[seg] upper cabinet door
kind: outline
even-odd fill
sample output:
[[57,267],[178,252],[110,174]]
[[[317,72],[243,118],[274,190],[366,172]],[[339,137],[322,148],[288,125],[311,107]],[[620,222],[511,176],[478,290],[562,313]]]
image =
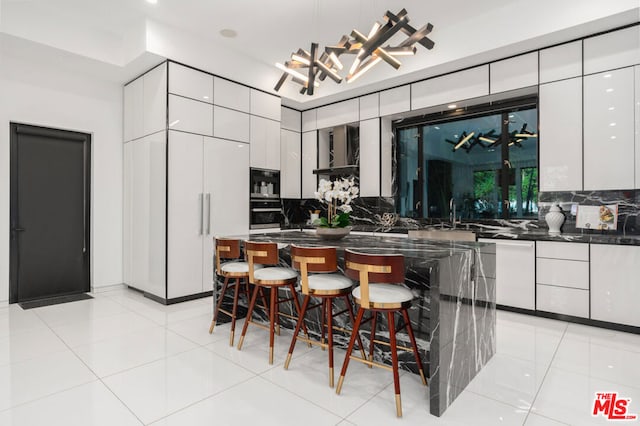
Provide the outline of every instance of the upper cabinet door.
[[540,85],[539,98],[540,129],[544,129],[540,133],[539,151],[540,159],[540,191],[565,191],[582,190],[582,78],[579,77]]
[[281,101],[279,97],[258,90],[252,89],[250,91],[250,110],[251,114],[277,121],[281,121]]
[[248,113],[250,110],[250,88],[216,76],[214,79],[214,104],[220,106]]
[[353,99],[344,101],[318,108],[317,111],[317,128],[322,129],[332,127],[338,125],[353,123],[359,121],[359,103],[358,99]]
[[373,118],[376,118],[380,116],[379,107],[379,93],[374,93],[369,95],[360,97],[359,99],[360,103],[360,107],[359,118],[361,121]]
[[246,142],[250,142],[250,115],[242,112],[217,106],[214,106],[214,121],[213,119],[214,136],[220,138]]
[[144,92],[143,77],[141,77],[124,86],[124,141],[130,141],[144,136],[144,121],[143,117],[144,105]]
[[411,85],[411,105],[413,110],[429,107],[451,103],[477,97],[489,95],[489,66],[485,65],[479,67],[457,72],[415,83]]
[[169,95],[169,128],[173,130],[179,130],[209,136],[213,135],[213,105],[175,95]]
[[143,76],[144,94],[143,114],[144,120],[143,133],[147,135],[166,129],[167,82],[166,63],[160,65],[148,72]]
[[213,82],[214,76],[194,69],[170,62],[169,65],[169,92],[171,93],[209,103],[213,103]]
[[251,159],[250,163],[252,167],[276,170],[280,170],[280,123],[276,121],[252,115],[250,119],[251,121]]
[[360,155],[360,165],[359,169],[360,175],[360,195],[364,197],[376,197],[380,196],[380,118],[376,118],[360,122],[359,133]]
[[317,156],[318,152],[317,141],[317,131],[311,131],[302,133],[302,198],[314,198],[314,192],[317,191],[317,175],[313,174],[313,170],[318,167],[318,160]]
[[546,49],[541,50],[539,58],[540,64],[540,83],[544,83],[554,81],[581,76],[582,74],[582,42],[581,40],[561,45]]
[[313,110],[302,111],[302,132],[305,132],[318,129],[317,124],[317,109],[311,109]]
[[584,75],[640,64],[640,26],[636,26],[597,36],[588,38],[584,40]]
[[597,190],[630,189],[634,187],[634,79],[634,72],[632,67],[591,75],[584,77],[584,190]]
[[290,108],[285,107],[281,107],[281,128],[297,132],[301,132],[301,112]]
[[384,116],[409,111],[411,108],[411,94],[410,96],[411,89],[409,85],[399,87],[383,91],[379,95],[380,97],[379,102],[380,116]]
[[635,166],[636,170],[635,175],[635,188],[640,190],[640,65],[634,67],[635,79],[635,154],[636,152]]
[[532,86],[538,84],[538,51],[496,62],[490,64],[490,93],[497,93]]
[[301,133],[283,129],[281,131],[281,148],[280,152],[281,156],[281,198],[301,198]]

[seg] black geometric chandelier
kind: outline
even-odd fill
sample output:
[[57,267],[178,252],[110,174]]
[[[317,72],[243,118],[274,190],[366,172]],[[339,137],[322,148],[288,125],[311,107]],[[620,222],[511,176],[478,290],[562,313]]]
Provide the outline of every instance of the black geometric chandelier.
[[[338,84],[345,80],[349,83],[354,81],[380,62],[384,61],[396,69],[401,66],[398,56],[414,55],[416,51],[415,43],[419,44],[430,50],[434,47],[434,42],[426,36],[433,30],[433,25],[428,23],[417,30],[409,24],[409,20],[406,9],[402,9],[397,15],[387,11],[384,16],[384,25],[376,21],[367,36],[354,28],[349,36],[343,35],[337,44],[333,46],[326,46],[321,53],[317,43],[311,43],[310,51],[299,49],[291,54],[291,58],[283,64],[276,63],[276,67],[284,72],[274,88],[277,92],[289,76],[293,82],[301,85],[300,94],[314,95],[314,88],[319,87],[320,82],[325,80],[327,76]],[[339,75],[345,68],[340,59],[341,55],[351,55],[355,56],[344,79]],[[408,37],[396,46],[384,45],[397,33],[402,33]]]

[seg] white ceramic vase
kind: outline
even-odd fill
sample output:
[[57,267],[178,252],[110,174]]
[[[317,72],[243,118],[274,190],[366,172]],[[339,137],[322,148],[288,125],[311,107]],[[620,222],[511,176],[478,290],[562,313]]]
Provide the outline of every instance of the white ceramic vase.
[[565,217],[562,211],[558,205],[554,204],[549,211],[545,216],[545,220],[548,226],[548,234],[558,234],[562,231],[560,229],[564,222]]

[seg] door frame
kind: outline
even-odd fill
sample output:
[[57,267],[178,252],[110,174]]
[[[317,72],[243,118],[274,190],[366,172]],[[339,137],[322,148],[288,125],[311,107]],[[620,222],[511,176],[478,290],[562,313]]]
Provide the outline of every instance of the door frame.
[[24,123],[10,122],[10,234],[9,302],[16,304],[18,296],[18,271],[19,261],[17,257],[18,249],[18,241],[13,230],[17,225],[18,209],[18,187],[17,183],[18,173],[17,167],[18,163],[18,133],[36,134],[59,139],[71,139],[83,142],[83,171],[84,201],[83,228],[85,239],[84,256],[85,292],[89,292],[91,288],[91,186],[91,150],[92,134],[71,130],[52,128]]

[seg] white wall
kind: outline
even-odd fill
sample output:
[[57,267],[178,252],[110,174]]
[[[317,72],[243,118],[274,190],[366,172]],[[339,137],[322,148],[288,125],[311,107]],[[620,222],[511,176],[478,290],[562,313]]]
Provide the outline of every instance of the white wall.
[[112,82],[102,82],[91,77],[75,73],[63,64],[43,63],[23,55],[19,58],[0,53],[0,225],[0,303],[8,299],[9,278],[10,162],[9,125],[11,121],[92,133],[92,155],[91,282],[92,288],[122,283],[122,175],[122,85]]

